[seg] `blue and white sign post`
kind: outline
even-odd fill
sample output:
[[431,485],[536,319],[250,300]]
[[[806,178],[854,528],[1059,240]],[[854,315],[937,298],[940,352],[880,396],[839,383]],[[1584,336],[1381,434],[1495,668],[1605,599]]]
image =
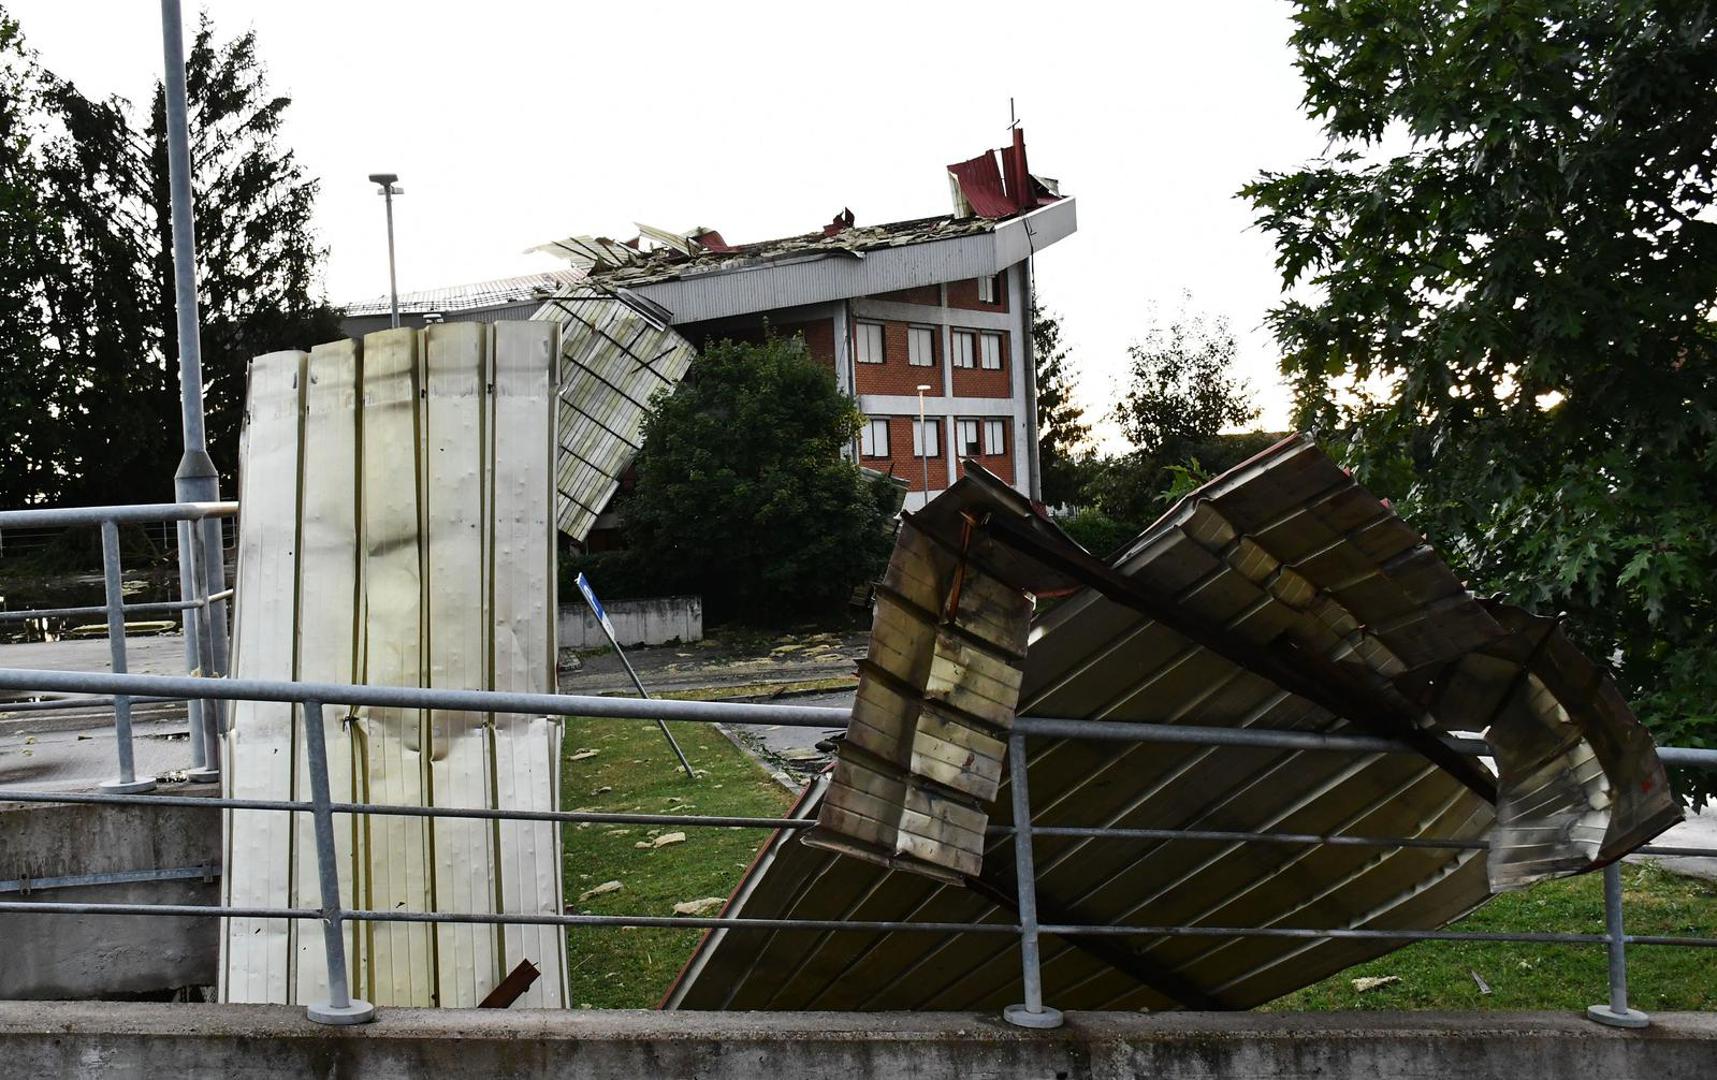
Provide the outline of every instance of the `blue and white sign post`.
[[[612,624],[604,608],[582,571],[575,578],[576,585],[589,606],[617,654],[641,697],[647,699],[651,698],[619,644]],[[663,720],[658,719],[657,723],[688,777],[695,780],[695,772]]]

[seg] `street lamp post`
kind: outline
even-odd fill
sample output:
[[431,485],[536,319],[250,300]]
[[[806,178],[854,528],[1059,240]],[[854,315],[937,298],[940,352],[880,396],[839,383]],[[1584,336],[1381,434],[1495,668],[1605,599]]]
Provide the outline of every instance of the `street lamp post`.
[[397,287],[395,271],[395,249],[392,204],[392,198],[403,193],[403,189],[396,184],[398,178],[397,174],[385,173],[369,174],[368,179],[379,185],[378,193],[384,197],[386,205],[390,290],[391,328],[398,328],[400,324],[399,317]]
[[929,451],[925,415],[925,395],[932,387],[928,384],[920,384],[916,387],[919,401],[919,420],[918,439],[921,462],[923,497],[926,504],[929,500],[928,457]]

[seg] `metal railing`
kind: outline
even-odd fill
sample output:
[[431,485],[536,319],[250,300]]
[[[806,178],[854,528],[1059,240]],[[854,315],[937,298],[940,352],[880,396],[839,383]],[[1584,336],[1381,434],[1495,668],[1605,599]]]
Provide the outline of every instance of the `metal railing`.
[[[186,671],[192,675],[224,675],[227,659],[226,605],[234,590],[225,587],[224,557],[218,545],[219,530],[192,525],[236,515],[236,502],[221,502],[34,509],[0,511],[0,534],[9,529],[98,527],[100,531],[105,601],[99,605],[0,611],[0,623],[104,615],[112,674],[127,672],[126,614],[179,613],[183,630]],[[181,551],[179,601],[125,602],[119,525],[173,522]],[[0,712],[40,711],[89,707],[112,707],[116,737],[116,776],[100,786],[113,793],[141,793],[155,789],[155,777],[136,775],[131,710],[133,703],[177,700],[116,694],[0,704]],[[186,702],[192,756],[186,778],[203,782],[219,779],[220,701],[191,699]]]
[[[321,907],[311,908],[32,902],[0,902],[0,912],[279,918],[322,922],[329,1000],[307,1006],[311,1020],[345,1025],[374,1019],[374,1008],[350,995],[342,927],[347,921],[549,925],[569,927],[646,927],[889,933],[970,933],[1016,935],[1021,948],[1023,1001],[1004,1010],[1006,1020],[1025,1027],[1054,1027],[1061,1014],[1044,1002],[1037,943],[1040,934],[1124,936],[1514,942],[1545,944],[1603,944],[1609,951],[1610,1000],[1589,1010],[1592,1019],[1621,1026],[1643,1026],[1647,1017],[1628,1007],[1625,951],[1628,944],[1717,948],[1717,938],[1673,935],[1628,935],[1624,928],[1619,867],[1605,868],[1605,933],[1269,927],[1086,925],[1042,923],[1037,914],[1032,843],[1039,836],[1222,840],[1282,844],[1334,844],[1483,850],[1487,842],[1475,840],[1339,836],[1265,831],[1033,826],[1028,783],[1010,785],[1015,825],[991,827],[993,835],[1013,834],[1019,918],[1011,922],[927,922],[734,917],[440,912],[350,909],[341,905],[333,835],[333,814],[784,829],[809,828],[808,819],[404,806],[332,800],[321,710],[330,705],[822,728],[844,725],[851,714],[841,708],[139,675],[0,669],[0,689],[213,701],[250,700],[294,703],[302,709],[310,794],[308,801],[125,794],[4,791],[0,799],[25,802],[193,806],[312,814]],[[1346,753],[1419,753],[1407,744],[1379,737],[1020,717],[1008,739],[1011,775],[1024,776],[1026,739],[1040,737],[1290,749]],[[1665,748],[1659,752],[1671,764],[1717,768],[1717,751]],[[1671,855],[1715,855],[1703,848],[1647,846],[1642,853]],[[1487,752],[1477,740],[1448,739],[1449,745],[1469,755]]]

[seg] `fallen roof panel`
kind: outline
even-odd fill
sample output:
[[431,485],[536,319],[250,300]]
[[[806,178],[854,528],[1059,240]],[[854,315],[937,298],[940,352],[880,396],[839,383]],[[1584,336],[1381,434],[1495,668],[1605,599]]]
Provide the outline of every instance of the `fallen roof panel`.
[[[1031,624],[1018,705],[1025,715],[1262,729],[1395,734],[1425,752],[1358,755],[1274,748],[1027,740],[1033,822],[1041,826],[1272,831],[1335,836],[1491,841],[1489,854],[1471,849],[1241,843],[1226,840],[1040,836],[1035,842],[1040,919],[1065,925],[1435,929],[1481,905],[1495,890],[1603,865],[1680,818],[1651,742],[1607,677],[1571,646],[1554,622],[1472,597],[1422,540],[1303,436],[1285,441],[1193,493],[1106,565],[1003,512],[976,515],[981,539],[1030,557],[1014,583],[1048,567],[1088,583]],[[709,935],[664,1004],[683,1008],[990,1009],[1018,999],[1019,955],[1013,935],[751,931]],[[1012,840],[990,833],[977,860],[949,858],[930,868],[841,832],[841,821],[822,812],[840,794],[840,774],[798,812],[819,818],[817,848],[792,832],[777,835],[730,905],[728,915],[1012,923],[1014,916]],[[1044,999],[1061,1008],[1250,1008],[1399,945],[1381,940],[1160,935],[1045,938]],[[1484,728],[1498,754],[1500,776],[1434,750],[1432,734]],[[992,482],[973,467],[947,496],[963,521]],[[974,823],[1009,823],[1011,777],[1004,777]],[[905,694],[894,721],[902,741],[916,736],[924,709]],[[928,772],[913,783],[943,798]],[[918,517],[929,526],[940,499]]]

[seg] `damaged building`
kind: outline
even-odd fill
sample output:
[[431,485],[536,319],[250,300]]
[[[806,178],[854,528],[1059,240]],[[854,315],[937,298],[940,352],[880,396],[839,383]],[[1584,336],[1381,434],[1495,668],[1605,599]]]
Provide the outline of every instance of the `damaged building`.
[[[1029,172],[1024,134],[1016,128],[1011,145],[947,167],[954,210],[943,216],[869,225],[845,208],[821,229],[776,240],[734,244],[708,226],[676,232],[641,225],[638,237],[622,242],[591,236],[571,237],[532,249],[566,259],[566,269],[399,296],[402,325],[543,318],[561,322],[566,331],[562,367],[558,517],[563,531],[580,540],[608,522],[600,520],[640,442],[639,428],[651,394],[678,383],[695,349],[711,339],[757,339],[766,328],[803,336],[810,354],[854,400],[865,419],[850,454],[860,465],[908,483],[907,507],[919,507],[960,476],[960,461],[972,459],[1027,498],[1039,497],[1035,387],[1030,325],[1032,255],[1076,230],[1075,199],[1059,195],[1059,185]],[[355,336],[387,326],[389,305],[386,297],[347,306],[347,333]]]

